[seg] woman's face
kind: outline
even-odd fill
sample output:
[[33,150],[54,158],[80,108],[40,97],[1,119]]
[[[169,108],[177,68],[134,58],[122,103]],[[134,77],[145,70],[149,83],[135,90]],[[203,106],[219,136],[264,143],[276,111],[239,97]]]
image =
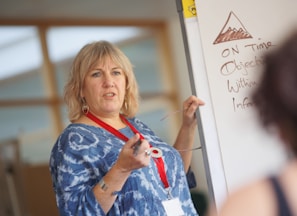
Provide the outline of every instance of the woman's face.
[[84,82],[81,94],[82,97],[85,97],[86,101],[90,108],[90,111],[99,116],[106,117],[116,115],[118,115],[120,111],[124,101],[126,85],[126,80],[125,76],[124,71],[112,62],[110,58],[108,58],[103,62],[98,62],[91,70],[87,72]]

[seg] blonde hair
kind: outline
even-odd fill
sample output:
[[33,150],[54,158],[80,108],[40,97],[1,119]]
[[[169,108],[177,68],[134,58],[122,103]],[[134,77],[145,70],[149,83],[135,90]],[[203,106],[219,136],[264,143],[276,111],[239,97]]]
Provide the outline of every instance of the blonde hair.
[[68,81],[65,86],[64,91],[64,100],[68,109],[68,117],[71,122],[73,122],[83,115],[82,109],[83,101],[80,94],[82,89],[85,77],[87,73],[94,65],[100,61],[104,63],[109,58],[119,67],[124,71],[126,79],[126,89],[124,102],[120,111],[124,116],[128,117],[134,117],[138,111],[139,101],[139,95],[138,88],[135,76],[133,71],[133,67],[130,61],[126,55],[117,47],[109,42],[105,41],[97,41],[86,45],[79,51],[73,62],[72,67],[70,71]]

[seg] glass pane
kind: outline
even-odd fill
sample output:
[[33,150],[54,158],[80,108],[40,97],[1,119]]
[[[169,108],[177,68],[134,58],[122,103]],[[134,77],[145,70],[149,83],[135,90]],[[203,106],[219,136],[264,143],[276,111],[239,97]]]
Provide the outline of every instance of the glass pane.
[[0,126],[0,140],[3,140],[16,137],[21,134],[26,133],[30,133],[36,130],[40,130],[48,128],[51,122],[49,114],[49,109],[46,107],[28,107],[0,107],[0,117],[1,121]]
[[141,120],[153,130],[155,134],[159,136],[163,140],[172,146],[177,136],[177,131],[179,127],[176,123],[177,118],[181,116],[181,114],[172,110],[173,105],[171,101],[167,99],[154,99],[147,101],[140,103],[140,112],[136,116]]
[[29,73],[27,73],[24,75],[18,75],[17,77],[0,80],[0,100],[3,99],[9,99],[9,100],[13,99],[34,98],[39,98],[44,97],[45,93],[44,89],[42,76],[40,71],[33,71]]
[[161,74],[158,56],[158,48],[156,44],[156,38],[151,37],[151,38],[140,40],[128,46],[122,46],[121,48],[129,58],[134,66],[134,70],[136,78],[138,82],[140,93],[151,93],[162,92],[163,90],[161,82]]
[[0,77],[1,79],[9,77],[23,72],[24,71],[29,71],[39,66],[40,66],[42,58],[38,38],[38,33],[36,27],[0,27],[0,56],[1,62]]
[[65,127],[70,123],[68,118],[68,114],[66,105],[64,104],[63,103],[60,107],[61,116],[62,120],[62,124],[63,123]]
[[48,163],[49,156],[51,147],[53,145],[54,139],[51,132],[49,132],[49,128],[51,123],[49,113],[48,107],[10,107],[8,108],[1,108],[0,111],[1,124],[0,125],[0,140],[16,139],[19,140],[21,149],[20,154],[21,158],[23,162],[28,164],[39,163]]
[[56,140],[53,136],[52,132],[48,129],[41,129],[37,128],[34,132],[28,133],[24,133],[19,135],[20,147],[20,154],[22,162],[28,164],[34,165],[39,164],[48,164],[51,151],[53,144]]
[[49,28],[47,35],[47,39],[49,48],[50,57],[54,63],[68,58],[72,58],[85,44],[92,42],[96,40],[107,40],[111,42],[115,43],[139,36],[145,33],[148,30],[144,28],[132,27],[78,27],[55,27]]
[[168,133],[169,131],[168,129],[170,125],[169,124],[168,125],[169,121],[160,121],[160,120],[165,114],[165,110],[159,109],[146,113],[139,114],[137,117],[140,119],[153,130],[155,134],[159,136],[161,139],[169,144],[174,144],[172,143],[171,142],[172,138],[171,137],[172,135]]
[[[0,74],[0,99],[9,99],[33,97],[39,97],[45,94],[42,87],[43,84],[40,75],[42,60],[42,54],[39,41],[37,28],[30,26],[28,27],[0,27],[0,57],[1,61]],[[21,74],[26,74],[26,76],[18,76]]]
[[57,84],[57,89],[58,93],[62,98],[63,96],[63,92],[64,88],[67,78],[68,74],[70,70],[71,66],[74,56],[71,59],[62,61],[63,62],[58,62],[54,63],[54,68]]

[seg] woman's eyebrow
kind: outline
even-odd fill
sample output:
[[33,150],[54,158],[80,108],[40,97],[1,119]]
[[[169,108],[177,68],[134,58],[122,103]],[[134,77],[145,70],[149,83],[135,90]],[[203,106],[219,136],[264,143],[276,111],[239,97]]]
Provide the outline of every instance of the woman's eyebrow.
[[111,69],[123,69],[121,67],[117,66],[116,66]]

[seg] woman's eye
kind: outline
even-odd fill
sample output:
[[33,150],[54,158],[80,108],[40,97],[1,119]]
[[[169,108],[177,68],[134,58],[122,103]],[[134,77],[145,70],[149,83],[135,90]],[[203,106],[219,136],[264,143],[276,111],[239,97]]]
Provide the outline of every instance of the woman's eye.
[[112,73],[115,75],[120,75],[123,74],[119,71],[113,71]]
[[96,71],[92,73],[92,77],[97,77],[101,76],[101,72],[100,71]]

